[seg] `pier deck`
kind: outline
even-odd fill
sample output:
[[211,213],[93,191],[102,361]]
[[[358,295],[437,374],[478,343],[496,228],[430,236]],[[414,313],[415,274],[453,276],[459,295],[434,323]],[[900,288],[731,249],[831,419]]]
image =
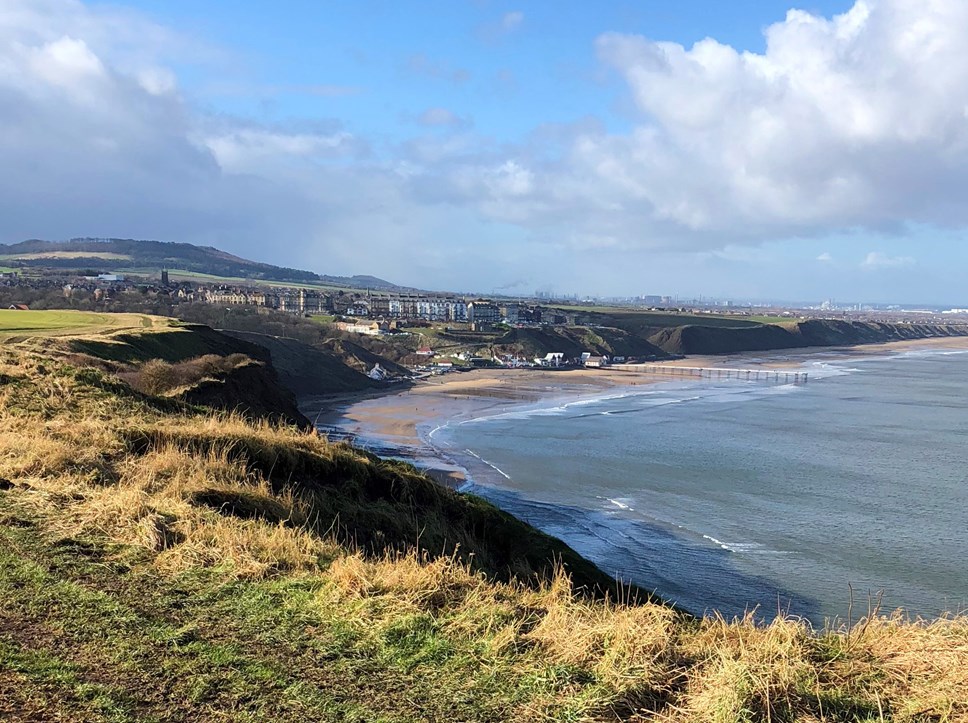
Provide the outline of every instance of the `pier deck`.
[[613,364],[608,367],[614,370],[672,376],[717,379],[732,379],[787,384],[805,384],[808,380],[808,372],[761,369],[739,369],[719,367],[691,367],[662,364]]

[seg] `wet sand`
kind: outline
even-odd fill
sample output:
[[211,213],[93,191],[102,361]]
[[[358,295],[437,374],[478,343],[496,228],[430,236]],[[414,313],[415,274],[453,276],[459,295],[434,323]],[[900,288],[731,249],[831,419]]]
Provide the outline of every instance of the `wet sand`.
[[[412,387],[397,392],[353,400],[345,398],[321,398],[306,401],[303,409],[320,424],[340,426],[349,433],[380,437],[396,444],[418,446],[422,444],[417,428],[438,419],[467,418],[519,404],[554,399],[575,400],[600,396],[612,389],[642,385],[663,381],[662,376],[593,369],[578,369],[557,371],[525,369],[484,369],[458,373],[452,373],[419,381]],[[313,404],[321,404],[322,411]]]

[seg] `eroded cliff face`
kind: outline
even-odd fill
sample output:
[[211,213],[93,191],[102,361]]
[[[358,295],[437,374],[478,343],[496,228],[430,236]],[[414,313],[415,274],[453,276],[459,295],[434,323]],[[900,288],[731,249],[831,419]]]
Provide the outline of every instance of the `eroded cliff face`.
[[249,418],[261,418],[293,424],[303,429],[313,428],[311,422],[298,410],[295,395],[280,383],[277,374],[270,364],[253,360],[214,378],[204,379],[181,393],[178,398],[191,404],[222,410],[240,413]]
[[824,346],[843,346],[938,337],[965,336],[967,330],[963,327],[952,325],[910,324],[895,324],[830,320],[810,320],[779,325],[770,324],[752,327],[719,327],[691,325],[661,329],[649,337],[649,341],[670,354],[717,354]]

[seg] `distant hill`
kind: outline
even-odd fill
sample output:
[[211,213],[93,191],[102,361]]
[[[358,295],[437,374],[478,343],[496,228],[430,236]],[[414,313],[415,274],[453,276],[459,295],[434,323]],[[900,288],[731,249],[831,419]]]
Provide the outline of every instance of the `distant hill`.
[[6,266],[31,268],[76,269],[89,269],[107,271],[176,269],[197,274],[271,282],[313,284],[390,290],[400,288],[392,283],[373,276],[363,275],[348,277],[321,275],[313,272],[251,261],[211,247],[182,243],[126,239],[91,239],[87,238],[61,242],[30,240],[10,245],[0,244],[0,260]]

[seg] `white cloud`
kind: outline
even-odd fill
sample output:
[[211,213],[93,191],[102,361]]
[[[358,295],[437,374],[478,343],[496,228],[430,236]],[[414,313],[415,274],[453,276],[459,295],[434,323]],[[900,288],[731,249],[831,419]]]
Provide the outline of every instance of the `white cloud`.
[[[968,182],[968,55],[961,50],[968,31],[968,5],[958,0],[860,0],[846,13],[829,19],[798,10],[766,29],[767,48],[763,53],[742,52],[709,38],[689,47],[611,32],[597,38],[599,58],[623,77],[639,115],[629,132],[609,133],[600,126],[573,130],[550,156],[529,139],[516,147],[500,149],[501,157],[474,155],[443,157],[423,169],[423,187],[436,182],[450,201],[473,207],[484,217],[528,228],[534,238],[552,238],[576,248],[609,245],[618,249],[712,250],[785,238],[823,236],[845,232],[898,233],[913,225],[959,228],[968,225],[968,210],[960,191]],[[499,184],[484,182],[491,170],[511,161],[523,164],[530,174],[526,193],[507,194]]]
[[670,243],[703,236],[697,243],[716,243],[715,238],[755,241],[783,235],[812,234],[853,227],[894,228],[913,222],[960,226],[968,222],[968,207],[961,200],[961,189],[968,178],[968,56],[963,51],[963,39],[968,33],[968,4],[957,0],[859,0],[849,12],[829,20],[801,11],[790,11],[785,20],[766,29],[766,53],[740,52],[709,38],[689,47],[611,32],[597,39],[600,57],[623,76],[643,117],[632,134],[583,138],[578,159],[604,191],[637,208]]
[[500,24],[502,30],[506,33],[512,32],[518,29],[524,23],[524,13],[520,11],[514,11],[506,13],[502,18]]
[[816,260],[823,263],[828,263],[833,261],[833,256],[828,252],[824,252],[816,257]]
[[[746,263],[739,248],[778,238],[821,236],[837,230],[897,231],[912,223],[964,228],[968,217],[961,190],[968,182],[968,56],[961,48],[968,33],[968,4],[957,0],[865,0],[832,20],[795,10],[768,29],[765,53],[743,53],[709,38],[689,48],[632,35],[604,34],[595,44],[600,59],[622,77],[638,114],[628,132],[610,132],[593,114],[569,124],[543,126],[516,143],[498,143],[443,106],[428,108],[416,119],[419,124],[449,129],[380,147],[369,155],[367,140],[337,121],[306,128],[210,116],[185,95],[175,68],[224,62],[224,51],[195,44],[135,13],[71,0],[0,0],[0,240],[15,241],[32,236],[119,235],[214,243],[269,260],[318,268],[354,259],[365,242],[373,272],[401,269],[442,269],[459,250],[453,238],[506,245],[488,258],[544,259],[549,274],[568,265],[579,278],[609,251],[607,274],[634,274],[614,261],[623,253],[663,249],[703,252],[715,262]],[[361,91],[334,75],[332,85],[255,85],[228,73],[224,87],[338,96]],[[418,54],[407,62],[409,71],[458,85],[471,79],[468,70]],[[866,269],[911,265],[913,258],[872,252],[863,262]],[[508,31],[523,27],[524,15],[514,11],[493,22]],[[209,87],[205,71],[197,87]]]
[[355,96],[363,93],[364,89],[358,86],[333,84],[272,84],[245,82],[218,82],[204,86],[204,93],[209,96],[242,97],[255,97],[272,98],[280,96],[312,96],[322,98],[339,98]]
[[915,264],[915,259],[909,256],[892,256],[879,252],[869,252],[861,264],[861,267],[865,269],[874,269],[897,268],[911,266]]
[[177,80],[173,72],[166,68],[147,68],[141,71],[137,75],[137,79],[144,90],[153,95],[161,95],[174,92],[177,87]]
[[501,17],[478,27],[477,32],[479,39],[486,44],[496,44],[518,31],[523,26],[525,19],[525,14],[520,10],[505,12]]
[[408,71],[414,74],[447,81],[456,85],[464,84],[470,79],[471,73],[466,69],[453,66],[446,62],[431,59],[424,53],[416,53],[407,59],[406,67]]
[[450,127],[457,128],[469,126],[469,121],[457,115],[448,109],[440,107],[434,107],[427,109],[417,117],[417,122],[421,125],[431,127]]
[[345,131],[328,134],[285,132],[249,128],[245,129],[235,129],[205,138],[204,143],[209,148],[222,169],[229,172],[259,173],[269,170],[268,165],[293,161],[320,161],[352,153],[355,149],[354,137]]

